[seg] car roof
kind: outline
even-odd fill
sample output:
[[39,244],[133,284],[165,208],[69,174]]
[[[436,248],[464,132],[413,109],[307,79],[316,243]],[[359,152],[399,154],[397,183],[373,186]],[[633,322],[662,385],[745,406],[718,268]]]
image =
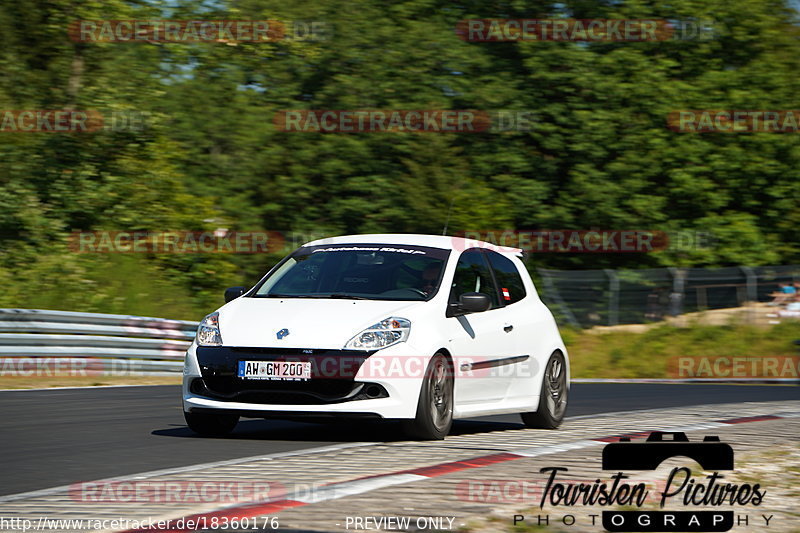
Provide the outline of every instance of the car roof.
[[340,236],[315,240],[304,245],[309,246],[348,244],[376,244],[418,246],[423,246],[448,250],[462,251],[471,248],[482,248],[510,255],[522,255],[522,249],[502,246],[482,241],[460,237],[419,234],[362,234]]

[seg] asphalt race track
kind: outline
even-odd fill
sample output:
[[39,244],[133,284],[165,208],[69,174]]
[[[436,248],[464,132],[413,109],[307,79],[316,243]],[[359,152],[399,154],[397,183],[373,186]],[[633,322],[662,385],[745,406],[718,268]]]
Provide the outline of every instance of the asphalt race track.
[[[152,470],[316,447],[345,442],[404,440],[395,423],[377,423],[322,425],[279,421],[243,420],[229,439],[198,438],[184,425],[178,386],[133,387],[0,392],[0,469],[3,473],[0,495],[5,495]],[[701,384],[615,384],[572,384],[568,417],[638,409],[662,408],[733,402],[795,400],[800,398],[800,389],[794,386],[761,386]],[[460,434],[496,431],[521,426],[517,414],[457,421],[453,431]]]

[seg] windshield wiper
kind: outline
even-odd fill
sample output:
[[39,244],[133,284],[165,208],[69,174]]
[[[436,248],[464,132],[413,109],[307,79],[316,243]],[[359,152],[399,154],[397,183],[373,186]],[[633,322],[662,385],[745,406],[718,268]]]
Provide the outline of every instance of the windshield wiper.
[[370,300],[370,298],[347,294],[341,293],[330,293],[332,294],[322,296],[321,294],[319,297],[324,298],[349,299],[356,300]]
[[295,298],[318,299],[329,299],[333,298],[340,299],[366,300],[370,300],[370,298],[341,293],[333,293],[329,294],[268,294],[259,296],[259,297],[274,298]]

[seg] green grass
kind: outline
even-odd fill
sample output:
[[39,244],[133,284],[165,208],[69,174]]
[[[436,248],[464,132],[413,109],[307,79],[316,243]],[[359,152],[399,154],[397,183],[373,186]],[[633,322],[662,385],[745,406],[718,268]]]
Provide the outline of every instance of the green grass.
[[800,338],[800,329],[797,322],[788,321],[780,324],[766,327],[743,325],[710,326],[704,325],[692,325],[688,327],[658,326],[641,333],[621,332],[591,333],[567,329],[561,331],[569,352],[573,378],[657,378],[668,377],[667,362],[671,357],[686,356],[791,356],[798,354],[793,341]]

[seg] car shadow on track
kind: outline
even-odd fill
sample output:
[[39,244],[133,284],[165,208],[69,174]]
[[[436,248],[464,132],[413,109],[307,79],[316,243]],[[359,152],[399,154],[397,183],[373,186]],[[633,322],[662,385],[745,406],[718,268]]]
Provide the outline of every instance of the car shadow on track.
[[[311,423],[276,420],[242,420],[230,435],[217,438],[229,440],[299,441],[310,442],[393,442],[409,440],[403,432],[401,423],[394,421],[370,421],[327,423]],[[455,436],[521,429],[523,424],[500,421],[471,420],[456,420],[449,435]],[[179,438],[210,438],[199,436],[186,426],[176,424],[172,428],[155,430],[150,434],[157,436]]]

